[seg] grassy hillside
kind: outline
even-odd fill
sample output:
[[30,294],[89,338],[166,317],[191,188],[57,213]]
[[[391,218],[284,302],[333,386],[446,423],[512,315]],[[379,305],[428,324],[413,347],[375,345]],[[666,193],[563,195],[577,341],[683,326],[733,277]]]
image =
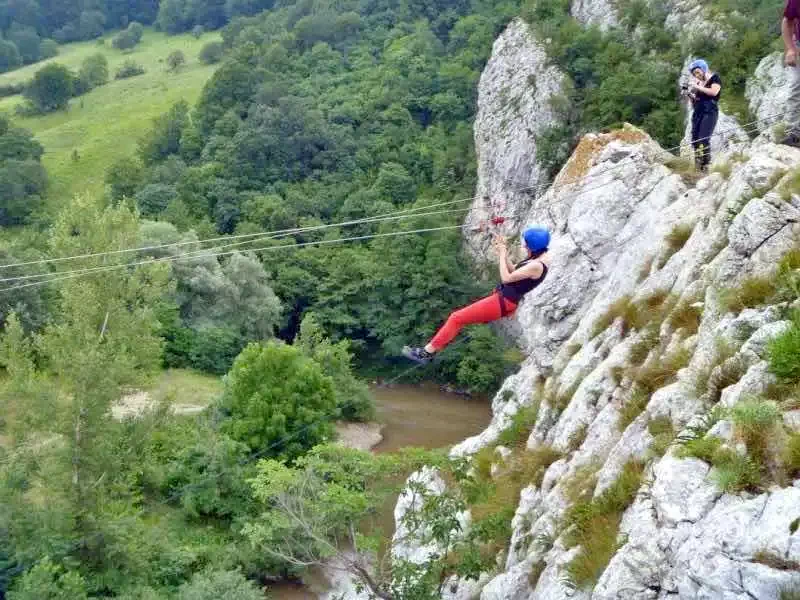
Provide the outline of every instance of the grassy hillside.
[[[0,85],[27,80],[47,62],[59,62],[77,71],[82,61],[91,54],[102,51],[108,59],[111,79],[108,84],[72,101],[69,111],[31,118],[14,118],[18,124],[31,130],[45,147],[44,161],[51,179],[50,206],[57,209],[69,195],[87,191],[93,193],[102,191],[105,168],[118,158],[130,155],[135,151],[137,139],[149,125],[151,119],[163,113],[178,100],[185,99],[193,105],[215,67],[202,64],[196,57],[203,45],[220,37],[213,32],[196,39],[192,35],[170,36],[148,30],[140,44],[131,52],[121,52],[111,46],[111,35],[106,36],[104,46],[95,41],[62,46],[60,56],[0,76]],[[118,68],[125,60],[134,60],[147,70],[144,75],[119,81],[112,79]],[[174,50],[182,50],[188,62],[178,73],[167,73],[166,58]],[[23,101],[20,96],[0,100],[0,111],[13,112],[15,106]],[[77,161],[72,156],[76,149],[78,153]]]

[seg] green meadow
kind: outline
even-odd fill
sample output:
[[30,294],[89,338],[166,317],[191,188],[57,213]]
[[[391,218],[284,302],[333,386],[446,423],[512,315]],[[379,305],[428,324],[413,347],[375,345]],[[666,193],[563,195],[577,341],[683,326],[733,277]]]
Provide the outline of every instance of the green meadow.
[[[51,209],[57,209],[66,199],[77,193],[102,193],[105,169],[115,161],[134,154],[140,136],[150,125],[151,120],[165,112],[183,98],[193,105],[216,66],[205,65],[198,60],[199,51],[207,42],[220,39],[218,33],[207,33],[196,39],[191,35],[168,36],[148,29],[139,45],[126,53],[111,46],[112,33],[104,37],[102,45],[98,40],[61,46],[59,56],[0,76],[0,85],[27,81],[48,62],[59,62],[77,72],[83,60],[94,53],[103,52],[109,63],[109,83],[71,101],[69,110],[36,117],[18,117],[13,115],[15,106],[23,102],[21,95],[0,100],[0,110],[11,114],[15,123],[32,131],[45,148],[44,162],[50,178],[49,204]],[[132,60],[143,66],[147,73],[130,79],[114,80],[114,74],[126,60]],[[187,63],[177,72],[169,72],[166,65],[166,57],[175,50],[183,51]]]

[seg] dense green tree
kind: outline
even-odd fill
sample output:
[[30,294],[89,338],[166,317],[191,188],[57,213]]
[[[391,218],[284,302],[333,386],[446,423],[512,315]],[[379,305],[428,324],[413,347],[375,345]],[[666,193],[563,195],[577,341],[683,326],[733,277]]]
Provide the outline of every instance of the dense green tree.
[[226,13],[229,18],[233,18],[243,16],[251,16],[268,9],[272,8],[275,0],[227,0],[226,5]]
[[106,19],[105,14],[99,10],[85,10],[80,13],[78,24],[78,31],[79,39],[94,39],[102,36],[105,29]]
[[106,84],[109,78],[108,62],[104,54],[100,53],[96,53],[84,59],[78,77],[82,87],[87,91]]
[[349,342],[345,340],[335,344],[328,338],[311,313],[303,319],[295,345],[322,367],[324,373],[333,379],[337,407],[343,419],[367,421],[374,417],[375,413],[374,405],[367,386],[353,375],[351,365],[352,357],[349,351]]
[[163,0],[160,4],[156,23],[161,30],[170,33],[178,33],[187,29],[189,24],[186,18],[186,0]]
[[40,50],[40,54],[42,60],[54,57],[59,54],[59,48],[58,44],[55,40],[49,39],[45,39],[41,41]]
[[40,161],[44,150],[42,146],[28,131],[12,126],[6,118],[0,116],[0,225],[7,226],[24,224],[35,214],[40,205],[48,183],[46,172]]
[[264,592],[255,584],[247,580],[241,573],[236,571],[218,572],[209,571],[205,573],[195,575],[191,581],[182,585],[178,592],[177,600],[215,600],[223,597],[230,600],[263,600]]
[[35,109],[41,112],[50,112],[67,108],[70,99],[73,95],[74,89],[74,76],[65,66],[58,64],[50,64],[37,71],[29,85],[25,88],[25,97],[31,102]]
[[113,37],[112,42],[113,47],[120,50],[129,50],[135,47],[139,43],[135,36],[130,30],[123,30]]
[[180,50],[175,50],[168,56],[166,61],[170,71],[176,72],[185,65],[186,59],[184,53]]
[[133,36],[136,42],[140,42],[144,34],[144,26],[137,21],[131,21],[128,26],[127,29]]
[[154,183],[155,184],[149,184],[136,193],[135,197],[137,206],[144,217],[156,217],[165,210],[170,203],[177,198],[177,192],[174,186]]
[[145,165],[151,165],[165,159],[170,155],[177,154],[180,150],[181,138],[185,129],[189,126],[189,104],[185,101],[180,101],[171,108],[169,112],[162,116],[154,119],[151,130],[139,141],[138,153]]
[[48,556],[23,575],[8,596],[10,600],[81,600],[88,599],[86,582],[80,574],[74,571],[69,571],[51,561]]
[[[128,456],[114,449],[117,427],[110,410],[126,389],[141,383],[160,363],[161,342],[156,334],[158,323],[151,308],[165,293],[168,281],[165,267],[153,265],[59,285],[52,321],[31,340],[22,340],[10,325],[3,341],[2,362],[12,376],[7,383],[14,391],[16,413],[9,423],[20,452],[42,435],[60,442],[41,448],[47,455],[24,471],[29,485],[44,486],[50,491],[34,509],[24,498],[24,488],[11,491],[2,504],[9,507],[15,551],[20,558],[41,557],[48,553],[60,558],[80,546],[79,559],[101,571],[117,559],[100,540],[114,539],[113,525],[102,517],[109,499],[119,491]],[[79,197],[66,207],[53,224],[50,240],[52,253],[62,255],[132,246],[139,232],[135,215],[125,207],[101,210],[92,202]],[[102,260],[95,260],[88,265],[97,267]]]
[[22,65],[22,58],[15,44],[6,40],[0,40],[0,72],[5,72],[16,68]]
[[321,367],[301,353],[298,349],[275,342],[262,345],[250,344],[237,358],[225,381],[225,390],[220,406],[227,418],[221,423],[221,430],[234,439],[245,443],[252,452],[258,452],[260,456],[294,458],[333,435],[332,420],[334,416],[336,403],[332,380],[323,374]]
[[219,62],[222,60],[224,53],[224,48],[222,42],[215,41],[209,42],[203,46],[199,55],[199,59],[206,64],[214,64]]
[[136,160],[125,158],[114,163],[107,169],[105,177],[105,182],[109,187],[112,200],[117,202],[125,197],[132,198],[135,194],[142,184],[144,177],[144,168],[141,163]]
[[36,62],[41,59],[41,40],[34,27],[20,26],[13,26],[7,34],[7,40],[15,44],[18,50],[24,64],[28,64]]
[[0,199],[2,203],[0,207],[0,224],[7,226],[24,224],[35,214],[41,206],[42,197],[46,189],[48,180],[45,169],[38,161],[30,160],[19,161],[11,159],[0,162]]

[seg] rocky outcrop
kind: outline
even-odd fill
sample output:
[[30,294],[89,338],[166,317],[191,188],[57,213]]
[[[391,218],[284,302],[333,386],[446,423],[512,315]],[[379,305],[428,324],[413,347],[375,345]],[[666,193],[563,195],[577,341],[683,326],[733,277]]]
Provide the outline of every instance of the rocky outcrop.
[[[561,93],[564,76],[558,69],[550,64],[544,47],[527,23],[520,19],[513,20],[495,42],[491,57],[480,78],[478,108],[474,130],[475,143],[478,160],[479,182],[476,192],[476,200],[467,219],[467,226],[477,228],[489,218],[496,215],[508,217],[508,231],[513,230],[527,210],[532,198],[544,187],[545,174],[536,159],[537,136],[560,120],[555,100]],[[476,256],[484,257],[489,244],[488,235],[477,233],[469,237],[469,247]]]
[[[734,599],[777,599],[777,590],[800,583],[800,574],[785,565],[800,565],[800,538],[796,524],[800,514],[800,483],[759,494],[724,494],[718,486],[714,467],[697,458],[682,458],[673,447],[654,457],[650,421],[660,418],[685,435],[716,403],[727,408],[764,391],[774,380],[767,367],[767,343],[789,326],[780,307],[767,306],[730,314],[720,300],[721,290],[735,286],[748,276],[769,274],[785,251],[800,246],[800,197],[775,193],[800,165],[800,151],[759,140],[723,150],[719,158],[731,170],[713,173],[693,185],[671,170],[665,152],[643,132],[629,126],[616,133],[586,136],[547,194],[530,204],[522,224],[545,223],[556,232],[552,252],[552,277],[519,307],[517,318],[529,358],[493,401],[494,418],[487,430],[455,447],[451,454],[465,457],[494,442],[518,409],[535,401],[541,404],[527,447],[551,446],[565,455],[548,469],[541,486],[523,489],[512,525],[514,534],[502,568],[483,577],[480,600],[508,598],[555,600],[569,597],[589,600],[682,598]],[[631,460],[647,464],[642,487],[624,514],[619,529],[619,548],[593,586],[577,589],[570,586],[565,568],[581,550],[565,543],[564,515],[570,505],[568,488],[579,472],[592,468],[595,498],[614,483]],[[682,352],[685,357],[670,380],[656,386],[636,417],[620,426],[621,412],[630,395],[631,350],[646,333],[628,330],[630,315],[613,313],[627,302],[641,302],[654,295],[673,303],[653,324],[659,341],[645,360],[645,366]],[[680,307],[694,306],[700,322],[688,332],[669,317]],[[729,421],[721,420],[708,432],[741,450]],[[545,547],[521,542],[543,537],[553,540]],[[529,576],[535,564],[538,576],[532,586]],[[725,360],[719,358],[721,344],[728,348]]]
[[607,0],[572,0],[570,7],[570,13],[574,17],[582,24],[586,26],[594,25],[599,27],[604,30],[618,25],[619,21],[617,9],[614,3]]
[[[732,311],[724,293],[752,277],[771,277],[782,255],[800,246],[800,197],[785,190],[800,168],[800,150],[776,145],[766,135],[753,140],[730,116],[721,117],[712,146],[717,168],[704,177],[680,171],[679,163],[642,130],[629,126],[612,133],[587,135],[545,193],[521,193],[517,175],[536,178],[535,136],[509,135],[499,124],[510,112],[497,95],[519,71],[510,61],[536,54],[537,43],[523,23],[516,22],[503,34],[482,85],[475,139],[479,147],[479,195],[501,200],[511,218],[506,234],[542,223],[553,231],[550,277],[519,307],[513,321],[518,340],[528,357],[518,373],[507,379],[492,403],[493,419],[486,431],[452,448],[451,456],[466,457],[493,446],[519,410],[538,405],[537,417],[527,442],[527,451],[550,446],[562,456],[548,467],[540,483],[521,490],[513,521],[511,540],[494,569],[477,581],[449,580],[446,597],[488,600],[636,600],[640,599],[779,600],[782,589],[800,590],[800,482],[777,478],[757,491],[723,493],[720,468],[681,452],[673,439],[705,438],[740,457],[747,450],[727,410],[767,391],[776,381],[767,363],[769,342],[791,325],[786,316],[797,301]],[[619,515],[610,541],[611,555],[588,583],[575,584],[568,569],[584,549],[570,540],[567,517],[578,493],[583,503],[613,490],[631,464],[641,469],[641,485]],[[668,24],[685,39],[715,23],[703,4],[689,0],[667,2]],[[747,91],[753,110],[765,124],[777,105],[766,91],[780,76],[773,57],[763,62]],[[570,10],[584,23],[598,23],[614,12],[605,4],[574,1]],[[467,231],[467,245],[473,252],[490,257],[483,232]],[[405,539],[400,556],[421,558],[436,550]],[[800,411],[785,410],[780,435],[800,427]],[[491,476],[497,476],[510,450],[498,447]],[[546,128],[552,120],[524,114],[519,122]],[[470,216],[474,223],[492,212],[478,201]],[[445,483],[425,472],[419,475],[435,491]],[[418,508],[408,499],[400,501],[398,517]],[[459,521],[468,529],[471,515],[464,513]],[[724,22],[713,30],[724,37]]]
[[722,11],[712,11],[707,3],[696,0],[667,0],[659,5],[666,15],[665,28],[681,38],[683,47],[688,48],[697,40],[707,37],[719,40],[724,40],[727,34],[726,19],[729,15]]
[[762,59],[753,75],[747,82],[745,95],[749,103],[750,109],[757,120],[757,131],[768,134],[772,140],[772,131],[776,125],[784,120],[791,84],[791,76],[790,69],[784,66],[782,52],[775,52]]

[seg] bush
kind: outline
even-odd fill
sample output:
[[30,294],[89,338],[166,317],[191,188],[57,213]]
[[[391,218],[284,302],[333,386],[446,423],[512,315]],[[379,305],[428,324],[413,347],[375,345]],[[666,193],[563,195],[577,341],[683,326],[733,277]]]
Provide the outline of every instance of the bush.
[[531,405],[519,407],[518,411],[512,416],[510,425],[501,432],[498,438],[499,445],[512,447],[518,445],[525,444],[538,418],[539,406],[538,402],[535,402]]
[[639,366],[643,364],[652,350],[660,343],[660,336],[659,327],[655,324],[651,324],[642,331],[639,337],[631,346],[629,356],[630,363],[635,366]]
[[332,437],[334,431],[331,421],[335,414],[336,403],[332,380],[323,374],[321,368],[312,360],[302,355],[299,349],[274,342],[263,344],[251,344],[238,356],[227,378],[221,406],[228,418],[222,423],[221,430],[235,440],[243,442],[254,452],[259,452],[261,456],[295,458],[314,446]]
[[675,438],[675,431],[671,419],[666,416],[662,416],[651,419],[648,423],[648,431],[654,439],[649,449],[652,456],[659,457],[663,456]]
[[264,591],[260,589],[253,583],[249,581],[238,571],[208,571],[202,574],[195,574],[190,583],[185,583],[178,589],[177,600],[218,600],[224,598],[228,600],[264,600]]
[[771,372],[781,379],[788,382],[795,382],[800,381],[800,315],[795,315],[794,321],[789,329],[771,341],[768,346],[769,367]]
[[10,97],[16,95],[23,93],[25,88],[25,84],[21,83],[16,84],[12,83],[0,85],[0,98]]
[[683,329],[685,334],[690,335],[697,333],[700,325],[703,313],[703,307],[694,305],[698,303],[691,300],[682,300],[670,314],[667,320],[668,323],[673,330]]
[[13,590],[8,595],[9,600],[83,600],[88,598],[86,582],[79,573],[72,571],[67,571],[62,567],[52,562],[50,557],[46,557],[25,573],[14,585]]
[[726,493],[735,493],[743,491],[749,491],[756,492],[760,490],[762,481],[760,465],[749,456],[742,456],[732,450],[721,449],[714,454],[713,463],[715,470],[713,477],[720,489]]
[[238,333],[229,329],[219,328],[206,328],[199,330],[183,327],[177,324],[165,328],[162,334],[166,342],[164,353],[164,365],[168,368],[190,368],[217,375],[224,375],[231,367],[236,357],[244,347],[244,341]]
[[224,47],[222,42],[218,41],[212,41],[214,42],[209,42],[204,45],[199,55],[199,60],[205,64],[215,64],[222,60],[224,53]]
[[243,516],[247,513],[252,502],[251,490],[247,482],[249,475],[245,466],[248,458],[248,448],[243,444],[234,441],[224,436],[215,436],[210,439],[201,439],[194,445],[182,447],[177,456],[168,466],[166,478],[166,490],[171,496],[179,492],[180,505],[191,518],[210,517],[220,519],[233,519]]
[[148,184],[135,195],[136,202],[142,216],[149,218],[157,216],[166,209],[170,202],[177,197],[177,192],[174,186],[161,184]]
[[781,418],[781,413],[776,403],[772,401],[758,400],[754,399],[743,401],[734,406],[731,412],[737,435],[743,440],[749,453],[759,465],[766,465],[768,459],[767,452],[770,439],[774,438],[776,426]]
[[568,547],[580,546],[580,551],[566,567],[567,575],[572,584],[583,589],[591,589],[600,577],[618,548],[617,538],[623,513],[633,501],[641,484],[644,472],[644,464],[632,460],[625,465],[617,480],[598,497],[590,501],[576,503],[566,512],[565,519],[568,528],[565,537],[565,541]]
[[690,225],[676,225],[665,238],[667,245],[667,250],[661,259],[661,266],[667,263],[671,257],[682,249],[690,237],[694,228]]
[[178,71],[181,67],[185,65],[186,59],[184,53],[180,50],[175,50],[167,56],[167,61],[168,69],[173,72]]
[[682,458],[692,457],[697,458],[706,462],[712,464],[717,451],[721,448],[722,442],[719,438],[713,436],[709,437],[704,436],[682,441],[679,449],[677,455]]
[[668,354],[635,369],[632,378],[635,383],[648,395],[660,388],[665,386],[673,382],[677,379],[677,373],[688,364],[691,358],[691,352],[683,348],[678,348]]
[[352,356],[349,349],[349,342],[344,340],[335,344],[326,336],[313,314],[307,314],[301,323],[300,334],[295,341],[295,345],[322,367],[324,373],[333,379],[339,417],[349,421],[370,421],[375,415],[375,407],[368,387],[352,373]]
[[24,94],[35,109],[43,113],[66,109],[75,89],[75,78],[71,71],[61,64],[49,64],[38,71],[31,82],[26,88]]
[[24,64],[29,64],[37,62],[41,59],[41,39],[34,29],[26,27],[19,27],[13,24],[7,35],[7,39],[16,45]]
[[119,50],[130,50],[138,44],[136,37],[130,30],[124,30],[115,35],[112,41],[112,46]]
[[0,40],[0,72],[5,72],[10,71],[19,67],[22,65],[22,59],[16,45],[9,41],[5,40]]
[[50,39],[42,39],[40,47],[40,51],[41,59],[43,60],[55,57],[59,54],[59,47],[58,43],[54,40]]
[[83,62],[79,74],[79,80],[81,87],[88,91],[106,84],[108,81],[109,75],[108,62],[104,54],[100,53],[87,57]]
[[784,464],[788,475],[793,478],[800,476],[800,433],[794,433],[789,436],[787,443],[784,458]]
[[721,306],[727,311],[737,314],[746,308],[753,308],[765,304],[775,293],[776,287],[774,278],[762,277],[752,277],[744,280],[738,288],[724,290],[720,295]]
[[645,409],[650,400],[650,396],[644,389],[636,388],[633,392],[628,400],[621,408],[618,424],[620,431],[624,431]]
[[133,61],[127,61],[120,67],[115,75],[116,80],[123,79],[141,75],[146,72],[144,67]]
[[134,37],[137,43],[141,41],[144,33],[144,26],[136,21],[132,21],[128,26],[127,29]]

